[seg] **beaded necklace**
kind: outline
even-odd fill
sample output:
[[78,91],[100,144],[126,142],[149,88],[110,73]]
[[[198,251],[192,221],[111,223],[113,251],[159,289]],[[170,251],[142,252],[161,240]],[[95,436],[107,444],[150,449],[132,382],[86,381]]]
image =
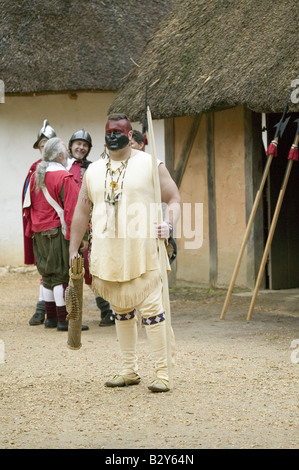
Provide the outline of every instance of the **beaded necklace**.
[[[109,205],[114,205],[120,201],[123,189],[124,179],[129,159],[131,155],[125,160],[121,162],[120,166],[116,170],[112,170],[111,165],[111,160],[109,156],[106,166],[105,184],[104,199]],[[110,177],[110,182],[109,187],[107,190],[108,174]]]

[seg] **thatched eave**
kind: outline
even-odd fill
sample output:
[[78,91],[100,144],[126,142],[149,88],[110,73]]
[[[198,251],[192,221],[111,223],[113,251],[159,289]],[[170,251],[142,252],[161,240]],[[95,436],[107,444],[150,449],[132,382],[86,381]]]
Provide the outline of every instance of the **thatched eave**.
[[[261,0],[257,2],[253,0],[220,0],[208,1],[176,0],[169,14],[165,16],[154,36],[148,42],[138,65],[127,76],[110,108],[110,112],[121,111],[126,112],[134,122],[142,117],[144,110],[146,83],[148,86],[148,101],[153,117],[157,119],[198,114],[214,110],[219,110],[241,105],[257,112],[282,112],[293,80],[299,79],[298,34],[297,28],[299,17],[298,10],[292,0]],[[290,102],[290,111],[299,111],[298,103]]]
[[45,2],[38,0],[27,1],[21,0],[2,0],[0,12],[0,79],[4,81],[6,94],[24,94],[75,91],[83,90],[114,91],[119,88],[124,78],[138,60],[147,40],[151,37],[161,19],[170,8],[172,0],[157,0],[116,2],[112,0],[91,1],[67,0],[62,1],[52,0]]

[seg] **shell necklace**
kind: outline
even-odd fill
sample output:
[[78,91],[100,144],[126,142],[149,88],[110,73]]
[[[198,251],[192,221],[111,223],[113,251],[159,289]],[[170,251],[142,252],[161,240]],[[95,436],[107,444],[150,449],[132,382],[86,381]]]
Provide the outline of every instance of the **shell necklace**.
[[[105,186],[104,199],[109,205],[114,205],[120,201],[123,189],[124,179],[127,167],[131,154],[126,160],[121,162],[120,166],[114,170],[112,170],[111,164],[111,160],[110,156],[106,165]],[[108,187],[108,178],[111,180]]]

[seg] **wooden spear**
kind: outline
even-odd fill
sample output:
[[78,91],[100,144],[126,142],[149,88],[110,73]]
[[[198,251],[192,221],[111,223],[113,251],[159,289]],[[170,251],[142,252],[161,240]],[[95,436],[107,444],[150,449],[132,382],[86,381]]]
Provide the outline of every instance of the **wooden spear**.
[[233,273],[226,297],[220,317],[220,319],[224,319],[226,314],[233,289],[237,276],[241,263],[244,252],[250,233],[259,204],[263,193],[263,189],[268,176],[273,157],[277,155],[277,144],[279,139],[282,135],[287,124],[290,118],[289,117],[284,121],[285,114],[287,114],[289,97],[288,97],[283,114],[279,122],[275,125],[276,131],[274,138],[270,144],[266,152],[268,156],[266,165],[263,174],[261,183],[256,195],[255,199],[249,219],[247,224],[245,233],[242,242]]
[[228,308],[229,303],[235,283],[241,263],[244,252],[250,233],[256,213],[263,191],[264,186],[267,178],[272,161],[274,155],[272,153],[268,155],[267,163],[265,167],[261,183],[256,195],[254,203],[248,222],[239,253],[237,259],[233,273],[228,290],[221,314],[220,319],[224,319]]
[[258,292],[267,260],[270,248],[274,234],[279,214],[288,182],[294,160],[298,160],[298,150],[295,152],[292,151],[298,148],[299,136],[299,119],[297,119],[298,125],[294,141],[290,150],[288,158],[288,163],[278,198],[275,210],[269,232],[265,248],[260,267],[257,279],[248,313],[247,318],[248,322],[251,319]]
[[[171,340],[172,335],[171,324],[171,316],[169,295],[169,291],[167,271],[166,261],[163,255],[165,248],[165,244],[163,239],[158,238],[159,261],[162,281],[163,303],[165,311],[166,332],[167,350],[167,356],[169,380],[169,388],[172,389],[173,387],[172,361]],[[152,159],[153,177],[155,197],[155,201],[157,209],[157,223],[160,224],[163,222],[163,217],[161,201],[161,192],[158,168],[154,135],[151,113],[149,106],[147,108],[147,115],[149,138]]]

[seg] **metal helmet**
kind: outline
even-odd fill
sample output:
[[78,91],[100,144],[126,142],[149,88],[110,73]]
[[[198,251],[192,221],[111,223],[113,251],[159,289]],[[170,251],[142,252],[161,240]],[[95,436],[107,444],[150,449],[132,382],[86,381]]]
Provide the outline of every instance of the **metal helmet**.
[[34,143],[33,147],[34,149],[38,149],[39,145],[40,142],[46,138],[46,139],[50,139],[51,138],[56,137],[56,133],[54,129],[50,126],[48,120],[45,119],[42,127],[38,133],[37,137],[37,141]]
[[92,140],[90,135],[83,127],[83,129],[76,131],[71,137],[69,141],[69,151],[71,151],[71,147],[73,142],[76,140],[83,140],[89,143],[89,148],[88,152],[85,157],[85,159],[88,155],[91,149],[92,145]]

